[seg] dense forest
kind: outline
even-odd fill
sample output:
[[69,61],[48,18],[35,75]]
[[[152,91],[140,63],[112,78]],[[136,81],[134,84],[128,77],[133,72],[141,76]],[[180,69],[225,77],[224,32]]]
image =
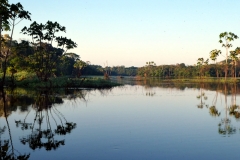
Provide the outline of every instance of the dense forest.
[[[2,35],[2,53],[7,51],[11,44],[11,50],[7,60],[7,72],[12,73],[24,71],[35,73],[39,79],[46,80],[52,76],[56,77],[61,76],[68,76],[79,77],[82,75],[102,75],[106,73],[113,76],[136,76],[138,68],[136,67],[115,66],[111,67],[107,66],[103,67],[99,65],[90,64],[90,62],[81,60],[79,55],[75,53],[63,51],[65,50],[61,48],[54,47],[50,44],[41,42],[41,46],[36,46],[40,48],[38,48],[31,42],[29,43],[28,41],[22,40],[19,42],[15,40],[11,40],[10,36],[7,34]],[[1,56],[1,62],[0,67],[2,71],[4,67],[4,60],[3,62],[5,56],[2,54]]]

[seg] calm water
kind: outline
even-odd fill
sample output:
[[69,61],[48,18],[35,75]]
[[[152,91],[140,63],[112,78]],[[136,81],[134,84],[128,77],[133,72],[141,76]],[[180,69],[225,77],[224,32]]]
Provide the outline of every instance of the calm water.
[[144,159],[239,159],[240,133],[239,109],[237,105],[240,104],[239,90],[239,86],[230,85],[202,84],[156,84],[149,82],[140,82],[135,85],[126,85],[122,87],[117,87],[110,90],[87,90],[71,91],[64,95],[60,93],[36,93],[32,91],[17,90],[12,92],[8,91],[5,96],[0,102],[1,119],[0,124],[1,152],[2,156],[14,154],[15,158],[20,155],[29,155],[29,159],[124,159],[138,160]]

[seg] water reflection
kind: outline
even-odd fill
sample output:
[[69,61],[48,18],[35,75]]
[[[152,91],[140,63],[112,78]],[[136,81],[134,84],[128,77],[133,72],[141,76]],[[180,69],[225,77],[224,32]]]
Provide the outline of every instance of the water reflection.
[[[1,139],[1,146],[8,145],[8,156],[12,151],[12,147],[15,143],[14,153],[15,157],[25,155],[26,158],[35,159],[42,154],[41,158],[54,159],[66,159],[67,155],[71,155],[72,159],[180,159],[193,159],[201,154],[201,159],[209,159],[213,158],[208,151],[214,152],[218,158],[224,155],[218,151],[224,149],[226,145],[220,145],[227,141],[233,143],[237,142],[239,130],[239,119],[240,111],[238,97],[239,99],[239,86],[232,84],[178,84],[170,83],[153,85],[155,83],[141,82],[146,84],[133,86],[129,85],[114,88],[110,90],[73,90],[51,91],[41,91],[37,92],[20,90],[6,91],[5,98],[0,100],[0,103],[6,105],[6,112],[4,112],[4,105],[0,106],[1,116],[1,121],[4,121],[0,127]],[[228,151],[237,149],[237,145],[228,145]],[[13,134],[9,135],[7,121],[9,121],[9,129]],[[86,105],[81,105],[81,101],[89,103]],[[232,137],[228,139],[221,137]],[[1,155],[5,156],[2,150]],[[8,140],[5,144],[3,140]],[[216,153],[220,153],[219,157]]]
[[[240,84],[234,83],[191,83],[185,82],[181,83],[170,81],[166,81],[162,82],[157,79],[149,79],[133,80],[125,78],[124,80],[126,84],[143,86],[146,91],[145,96],[156,96],[156,92],[152,88],[173,88],[178,90],[183,91],[187,89],[197,89],[200,91],[196,97],[198,101],[197,106],[200,109],[207,108],[210,116],[220,119],[218,125],[217,123],[218,129],[218,133],[224,136],[229,136],[233,134],[237,133],[240,128],[236,127],[235,123],[232,124],[233,117],[236,121],[240,119],[240,107],[237,103],[236,97],[240,94]],[[209,91],[214,91],[215,93],[213,98],[211,100],[205,93]]]
[[201,85],[199,96],[198,94],[197,99],[201,100],[200,101],[200,103],[196,106],[201,109],[205,106],[204,105],[208,108],[208,104],[205,105],[205,102],[203,101],[207,100],[207,95],[206,97],[203,87],[204,89],[204,84]]
[[156,93],[153,91],[148,91],[147,93],[146,91],[146,96],[154,96]]
[[[18,150],[14,148],[10,126],[8,121],[8,117],[10,113],[8,112],[7,107],[10,106],[11,106],[12,99],[10,95],[10,98],[7,96],[4,90],[1,90],[1,97],[0,102],[1,112],[1,116],[4,117],[4,118],[6,122],[6,126],[0,127],[0,153],[1,159],[9,159],[13,160],[17,159],[21,159],[26,160],[24,159],[29,159],[30,155],[30,153],[28,154],[21,154]],[[8,137],[10,138],[4,139],[1,138],[2,136],[6,131],[7,129],[8,133]]]
[[[120,80],[113,77],[111,77],[111,80],[120,83],[127,84],[132,86],[135,85],[143,86],[146,88],[151,88],[155,87],[164,88],[175,88],[184,91],[185,89],[194,88],[192,89],[196,88],[198,89],[203,88],[204,90],[217,91],[220,93],[224,93],[224,91],[225,83],[207,82],[209,83],[196,83],[187,81],[183,81],[177,82],[179,81],[174,81],[168,80],[170,81],[164,80],[166,81],[161,81],[161,79],[155,78],[143,79],[139,79],[132,77],[126,77]],[[239,83],[235,84],[233,83],[231,84],[226,84],[227,90],[227,94],[230,95],[233,91],[234,93],[233,86],[236,85],[236,90],[237,94],[240,94],[240,89],[238,86],[240,85]]]
[[[239,93],[237,88],[237,84],[216,84],[216,91],[212,101],[212,105],[213,106],[209,107],[209,112],[211,116],[216,117],[220,117],[221,115],[221,113],[217,108],[217,102],[219,98],[220,94],[224,96],[224,107],[222,110],[224,113],[222,116],[221,120],[218,125],[218,133],[225,136],[229,136],[236,133],[237,131],[236,127],[234,127],[231,123],[231,117],[228,116],[234,116],[237,120],[240,116],[239,111],[238,112],[239,107],[240,106],[236,105],[236,97],[237,93]],[[229,106],[228,101],[228,97],[231,96],[231,103]]]
[[[55,150],[60,147],[60,146],[65,145],[65,140],[63,138],[57,137],[55,136],[58,135],[65,135],[71,133],[71,132],[75,127],[76,129],[76,123],[70,122],[69,123],[65,117],[64,117],[63,113],[60,112],[55,105],[55,104],[59,104],[63,103],[63,101],[61,97],[55,96],[52,92],[48,91],[41,91],[35,98],[34,102],[32,105],[32,110],[29,111],[26,115],[24,119],[22,120],[15,121],[16,125],[16,127],[21,127],[21,129],[26,130],[31,130],[30,134],[21,138],[20,139],[21,143],[25,145],[29,145],[30,148],[34,150],[38,148],[45,148],[46,150],[50,150],[54,149]],[[35,115],[34,119],[29,121],[28,123],[26,120],[28,115],[30,111],[33,111]],[[51,119],[53,119],[54,123],[54,124],[51,123]]]
[[[83,99],[84,101],[88,91],[78,90],[66,90],[62,91],[44,90],[38,91],[31,94],[26,94],[26,92],[22,90],[16,90],[6,90],[1,92],[0,99],[0,109],[1,121],[4,120],[6,125],[0,127],[0,153],[1,159],[30,159],[30,153],[26,154],[21,154],[18,150],[14,148],[14,144],[13,139],[11,132],[11,127],[8,121],[8,117],[10,116],[12,112],[16,112],[18,110],[25,115],[23,119],[15,120],[15,126],[20,129],[25,131],[26,135],[21,136],[20,140],[21,144],[28,146],[33,150],[44,148],[48,151],[55,150],[61,146],[65,146],[65,135],[70,134],[78,125],[74,122],[68,121],[64,114],[56,106],[63,103],[63,98],[70,100]],[[5,138],[7,134],[8,134],[8,138]],[[29,116],[30,114],[35,116]]]

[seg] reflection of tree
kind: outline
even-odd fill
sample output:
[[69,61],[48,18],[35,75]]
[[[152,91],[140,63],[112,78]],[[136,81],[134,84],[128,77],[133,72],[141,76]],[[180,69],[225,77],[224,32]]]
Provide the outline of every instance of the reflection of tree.
[[228,135],[230,135],[236,133],[236,128],[234,127],[230,124],[231,122],[231,120],[229,119],[223,119],[221,123],[219,125],[219,129],[218,130],[219,134]]
[[151,96],[151,97],[155,95],[157,93],[150,91],[148,92],[146,92],[146,96]]
[[219,89],[219,84],[217,88],[216,94],[213,100],[213,105],[209,108],[209,112],[211,116],[220,116],[220,112],[217,110],[216,105],[218,96],[218,92],[221,91],[223,92],[224,96],[224,102],[225,108],[224,106],[225,113],[225,117],[221,119],[221,121],[218,126],[218,133],[224,135],[228,135],[228,136],[236,133],[236,131],[237,131],[235,127],[231,125],[231,120],[228,116],[228,114],[230,115],[234,115],[236,118],[240,116],[239,112],[238,112],[235,110],[239,107],[236,104],[236,88],[236,84],[231,85],[232,89],[232,97],[235,97],[235,98],[232,98],[232,104],[229,108],[228,105],[227,97],[230,91],[228,87],[229,87],[229,83],[227,86],[226,82],[223,86],[224,87],[223,89]]
[[229,110],[227,106],[227,96],[228,94],[227,85],[225,82],[224,89],[225,105],[225,118],[222,119],[220,124],[219,125],[219,130],[218,128],[219,134],[228,135],[230,135],[236,133],[236,128],[234,127],[230,124],[231,122],[232,121],[228,118],[228,114],[227,113]]
[[[216,93],[213,99],[212,105],[213,106],[209,107],[209,112],[211,116],[215,117],[219,117],[221,114],[218,110],[216,106],[217,106],[217,100],[220,92],[221,93],[224,95],[224,106],[225,114],[224,119],[223,117],[218,125],[218,133],[223,135],[227,135],[229,136],[236,133],[237,129],[232,125],[231,124],[231,120],[229,116],[228,115],[232,116],[232,115],[236,117],[234,118],[240,118],[240,112],[238,111],[239,107],[240,106],[236,105],[236,97],[237,89],[236,84],[225,84],[227,83],[221,84],[219,83],[215,86],[217,86],[216,91]],[[228,97],[231,93],[231,97],[232,103],[229,108],[228,106]]]
[[[205,101],[204,103],[203,99],[206,100],[207,100],[207,96],[205,94],[203,90],[204,85],[203,83],[200,87],[200,93],[197,97],[197,99],[200,99],[200,104],[199,104],[196,106],[201,109],[204,107]],[[208,106],[207,104],[206,107]]]
[[6,115],[8,116],[10,115],[12,111],[16,111],[18,109],[22,112],[26,112],[28,109],[29,105],[33,103],[33,98],[30,97],[26,95],[20,95],[16,92],[13,90],[6,90],[4,94],[4,99],[3,99],[1,94],[0,103],[0,116],[3,117],[4,117],[4,104],[6,107]]
[[236,98],[237,86],[235,82],[232,86],[231,92],[232,94],[231,99],[232,103],[230,107],[228,108],[229,110],[229,115],[231,115],[235,117],[237,119],[239,119],[240,118],[240,114],[239,107],[236,103]]
[[[0,128],[0,153],[1,159],[8,159],[12,160],[19,159],[25,160],[29,159],[30,155],[31,154],[26,154],[22,155],[14,148],[12,139],[11,132],[8,120],[8,116],[9,114],[7,112],[6,97],[7,97],[3,89],[1,92],[1,100],[3,108],[3,115],[6,121],[7,127],[5,126],[2,128]],[[1,135],[6,131],[6,127],[8,129],[9,139],[2,140],[1,137]]]
[[234,128],[231,124],[230,125],[231,121],[228,117],[228,116],[227,112],[229,111],[227,105],[227,96],[228,92],[227,88],[227,84],[225,82],[224,89],[224,94],[225,110],[225,116],[221,121],[218,126],[219,126],[218,129],[218,133],[224,135],[231,135],[235,133],[236,133],[236,128]]
[[239,109],[239,106],[237,105],[231,105],[229,108],[229,115],[230,115],[234,116],[237,120],[238,119],[240,118],[240,113],[238,109]]
[[[51,150],[56,149],[62,145],[65,145],[65,140],[63,139],[59,139],[59,136],[55,136],[58,135],[66,135],[67,133],[71,133],[71,132],[75,127],[76,129],[76,123],[68,122],[62,113],[58,110],[54,104],[63,102],[61,98],[54,96],[49,95],[49,92],[44,92],[40,93],[36,98],[35,102],[32,106],[32,107],[35,112],[35,117],[33,121],[33,123],[28,123],[27,124],[26,119],[29,113],[28,112],[24,120],[15,121],[17,127],[21,126],[22,129],[29,129],[31,130],[31,134],[20,139],[23,145],[28,144],[30,148],[34,150],[38,148],[44,148],[47,150]],[[55,127],[52,127],[50,118],[55,123]]]
[[209,109],[209,111],[210,115],[216,117],[216,116],[220,116],[221,113],[217,110],[216,106],[218,97],[218,90],[219,84],[218,82],[218,86],[216,90],[216,93],[213,99],[212,105]]
[[153,97],[156,93],[152,87],[145,86],[146,93],[145,94],[146,96]]
[[100,89],[98,90],[101,95],[101,96],[105,96],[109,95],[112,91],[110,87],[109,89]]
[[66,98],[70,100],[74,100],[75,101],[77,99],[83,99],[81,100],[86,101],[86,99],[85,98],[88,92],[87,90],[83,90],[73,89],[65,89],[65,92]]
[[215,106],[211,106],[209,109],[209,112],[211,116],[220,116],[220,111],[219,113]]

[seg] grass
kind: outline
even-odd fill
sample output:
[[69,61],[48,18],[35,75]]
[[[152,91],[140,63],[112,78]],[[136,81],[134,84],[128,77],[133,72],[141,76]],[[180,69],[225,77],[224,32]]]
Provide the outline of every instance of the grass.
[[[50,78],[50,80],[46,82],[43,82],[38,79],[34,74],[24,73],[22,74],[15,75],[15,80],[16,86],[20,87],[35,88],[80,88],[110,88],[112,87],[121,85],[121,84],[114,82],[113,82],[110,80],[104,80],[103,78],[95,77],[90,77],[76,78],[72,78],[66,77],[68,76],[62,77]],[[9,79],[11,78],[6,78]]]

